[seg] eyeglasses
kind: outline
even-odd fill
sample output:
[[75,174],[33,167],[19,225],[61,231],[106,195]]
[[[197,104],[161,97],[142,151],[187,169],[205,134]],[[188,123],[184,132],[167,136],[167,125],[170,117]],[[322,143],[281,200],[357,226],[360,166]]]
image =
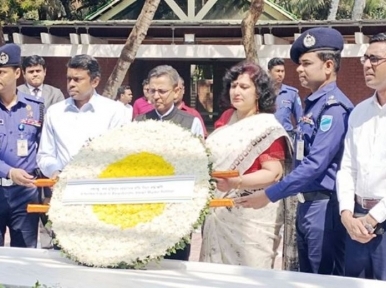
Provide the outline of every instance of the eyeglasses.
[[381,60],[386,60],[386,58],[384,58],[372,55],[368,56],[369,55],[365,55],[361,57],[360,56],[360,61],[363,66],[367,60],[370,60],[370,64],[376,66],[384,62],[384,61]]
[[172,91],[172,89],[168,90],[158,89],[148,89],[148,93],[153,96],[154,95],[157,93],[161,96],[164,96],[171,91]]

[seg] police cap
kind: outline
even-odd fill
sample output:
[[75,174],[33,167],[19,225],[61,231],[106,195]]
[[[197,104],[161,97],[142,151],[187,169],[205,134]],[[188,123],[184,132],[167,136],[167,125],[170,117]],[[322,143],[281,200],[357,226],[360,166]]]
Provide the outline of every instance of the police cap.
[[0,67],[19,66],[20,66],[21,62],[21,50],[19,46],[15,44],[11,43],[10,44],[6,44],[0,47]]
[[308,29],[300,35],[292,45],[290,52],[290,56],[293,62],[299,64],[299,59],[304,53],[323,50],[327,50],[342,51],[344,46],[344,41],[343,37],[340,32],[333,28],[321,27]]

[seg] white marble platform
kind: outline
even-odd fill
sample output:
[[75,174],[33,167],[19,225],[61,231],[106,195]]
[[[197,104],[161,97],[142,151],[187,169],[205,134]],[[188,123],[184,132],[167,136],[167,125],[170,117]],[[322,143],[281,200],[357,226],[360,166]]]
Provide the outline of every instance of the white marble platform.
[[51,251],[36,249],[23,249],[3,247],[0,251],[0,284],[7,285],[15,285],[27,287],[31,287],[38,281],[50,288],[88,288],[153,287],[161,288],[168,287],[219,287],[223,288],[232,287],[254,288],[258,287],[313,288],[322,287],[377,288],[386,287],[386,282],[340,277],[317,275],[284,271],[270,270],[259,270],[247,267],[167,260],[162,261],[160,265],[151,264],[146,270],[125,270],[92,268],[80,266],[62,257],[58,251]]

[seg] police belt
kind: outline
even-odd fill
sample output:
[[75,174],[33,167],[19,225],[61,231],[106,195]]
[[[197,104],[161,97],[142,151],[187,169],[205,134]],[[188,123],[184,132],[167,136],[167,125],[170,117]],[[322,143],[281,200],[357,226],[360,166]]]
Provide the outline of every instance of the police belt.
[[11,179],[4,178],[0,178],[0,186],[3,187],[8,187],[16,185]]
[[313,201],[330,199],[332,194],[332,191],[326,190],[322,190],[318,191],[314,191],[302,193],[300,193],[297,195],[299,202],[303,203],[305,202],[309,202]]
[[[0,178],[0,187],[6,187],[15,186],[19,184],[14,183],[11,179],[5,178]],[[35,177],[37,176],[35,172],[30,173],[26,172],[29,174]]]

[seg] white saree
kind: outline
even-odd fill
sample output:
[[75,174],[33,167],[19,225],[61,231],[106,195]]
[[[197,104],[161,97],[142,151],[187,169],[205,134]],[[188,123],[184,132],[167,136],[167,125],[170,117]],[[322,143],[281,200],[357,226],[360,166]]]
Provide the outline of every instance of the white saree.
[[[259,268],[272,268],[280,240],[280,229],[283,223],[284,210],[282,200],[257,210],[253,209],[237,208],[228,209],[223,207],[212,208],[205,221],[203,232],[203,238],[200,257],[200,261],[207,262],[251,266]],[[241,175],[250,168],[259,155],[269,148],[275,140],[284,137],[288,138],[287,133],[272,114],[258,114],[230,124],[234,121],[234,114],[228,124],[214,131],[208,138],[206,143],[212,154],[214,164],[212,170],[238,170]],[[215,191],[215,198],[234,198],[248,190],[239,191],[234,189],[226,193]]]

